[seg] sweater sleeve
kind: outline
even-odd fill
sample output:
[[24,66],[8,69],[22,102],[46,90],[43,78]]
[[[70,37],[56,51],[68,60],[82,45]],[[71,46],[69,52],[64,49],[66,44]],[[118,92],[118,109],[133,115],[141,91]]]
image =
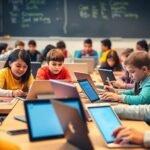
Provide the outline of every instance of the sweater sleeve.
[[118,105],[113,107],[114,110],[121,119],[137,120],[147,121],[149,122],[150,118],[149,120],[150,116],[149,118],[150,114],[150,105],[137,105],[139,106],[134,105],[130,106],[122,105]]

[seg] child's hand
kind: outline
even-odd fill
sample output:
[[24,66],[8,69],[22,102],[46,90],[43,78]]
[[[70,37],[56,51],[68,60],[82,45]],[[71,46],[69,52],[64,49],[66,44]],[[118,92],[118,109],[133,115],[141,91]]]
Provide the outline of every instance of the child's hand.
[[141,144],[141,146],[144,142],[144,133],[139,131],[135,129],[124,127],[120,127],[118,128],[114,131],[112,135],[115,137],[116,137],[115,143],[120,144],[125,144],[129,142],[131,142],[137,144]]
[[119,80],[115,81],[110,81],[113,86],[119,88],[125,88],[125,83],[123,81]]
[[19,96],[26,96],[26,93],[21,90],[17,89],[19,90],[14,90],[12,93],[12,94],[14,97]]
[[105,101],[109,100],[117,102],[120,102],[120,98],[118,94],[110,92],[106,92],[101,96],[101,100],[107,100]]
[[108,79],[107,81],[108,85],[105,85],[104,88],[106,91],[115,93],[115,90],[112,85],[110,81]]

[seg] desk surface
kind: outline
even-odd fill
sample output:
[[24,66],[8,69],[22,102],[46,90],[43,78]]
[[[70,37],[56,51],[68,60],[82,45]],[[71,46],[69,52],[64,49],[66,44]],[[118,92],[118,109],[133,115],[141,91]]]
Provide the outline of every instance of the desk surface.
[[[65,139],[49,140],[37,142],[32,142],[32,143],[29,141],[28,134],[13,136],[6,134],[6,131],[9,130],[22,129],[27,128],[26,123],[21,122],[14,119],[14,116],[17,115],[23,115],[24,113],[24,111],[23,102],[19,101],[18,102],[16,106],[10,113],[6,119],[0,127],[0,136],[4,138],[5,139],[12,141],[16,143],[20,146],[22,150],[49,150],[50,148],[58,150],[58,149],[65,150],[69,149],[75,150],[76,148],[71,145],[67,143]],[[93,144],[95,149],[104,149],[102,150],[108,149],[105,144],[101,136],[101,135],[96,126],[93,122],[90,122],[87,124],[90,132],[89,136]],[[122,121],[123,125],[130,127],[133,127],[143,131],[150,130],[149,126],[144,122],[142,121]],[[143,148],[138,148],[141,149],[145,149]],[[117,149],[119,150],[121,148]],[[125,150],[127,150],[126,148]]]

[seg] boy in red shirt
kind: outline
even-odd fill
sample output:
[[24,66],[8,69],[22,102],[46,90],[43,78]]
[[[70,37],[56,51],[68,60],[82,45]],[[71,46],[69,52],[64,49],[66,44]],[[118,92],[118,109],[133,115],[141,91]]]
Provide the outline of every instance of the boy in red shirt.
[[71,76],[68,70],[63,66],[64,60],[64,55],[62,51],[58,49],[54,49],[50,51],[49,51],[47,55],[47,58],[46,58],[48,66],[44,66],[40,68],[39,69],[37,73],[36,78],[38,80],[47,80],[51,79],[60,80],[65,80],[69,82],[72,81]]

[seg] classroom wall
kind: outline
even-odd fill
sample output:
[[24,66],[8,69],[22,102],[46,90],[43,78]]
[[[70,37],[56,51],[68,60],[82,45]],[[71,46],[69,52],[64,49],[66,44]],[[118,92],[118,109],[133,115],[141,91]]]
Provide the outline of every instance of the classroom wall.
[[[83,42],[85,38],[70,38],[56,37],[46,38],[28,37],[15,37],[8,40],[0,38],[0,42],[4,42],[8,43],[11,47],[15,47],[14,46],[16,40],[20,40],[24,41],[26,45],[25,48],[27,48],[27,44],[29,40],[33,39],[36,40],[37,44],[37,49],[40,51],[42,51],[47,44],[51,44],[55,45],[59,40],[64,40],[67,46],[68,51],[73,55],[75,50],[83,48]],[[135,49],[136,42],[141,39],[132,39],[116,38],[112,38],[112,48],[116,49],[119,53],[125,49],[126,48],[133,48]],[[99,52],[100,50],[100,41],[104,38],[92,38],[93,42],[93,48]],[[148,42],[149,44],[150,40],[150,39],[146,39]]]

